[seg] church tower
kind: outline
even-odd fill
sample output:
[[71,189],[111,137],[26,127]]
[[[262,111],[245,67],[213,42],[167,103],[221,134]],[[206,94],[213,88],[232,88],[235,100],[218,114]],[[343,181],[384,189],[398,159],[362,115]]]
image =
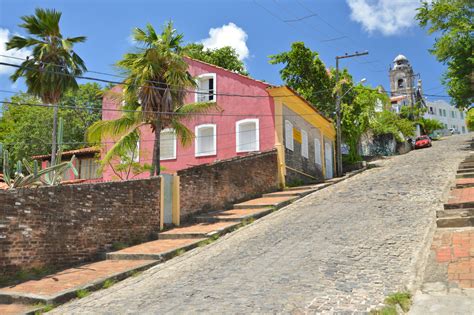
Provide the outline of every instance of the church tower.
[[393,60],[393,64],[390,68],[389,73],[390,83],[391,97],[406,96],[406,100],[408,104],[412,105],[414,101],[413,96],[415,91],[414,88],[414,73],[411,65],[408,60],[405,56],[400,54]]

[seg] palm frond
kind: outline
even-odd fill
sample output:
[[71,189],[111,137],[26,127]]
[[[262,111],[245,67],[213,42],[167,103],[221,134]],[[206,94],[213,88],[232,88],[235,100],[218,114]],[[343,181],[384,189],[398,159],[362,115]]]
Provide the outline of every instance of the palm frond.
[[86,138],[88,142],[93,143],[99,143],[105,138],[110,137],[115,138],[122,135],[127,133],[145,124],[142,121],[140,110],[136,112],[123,114],[120,118],[113,120],[101,120],[96,122],[89,127],[86,133]]
[[110,163],[113,159],[127,154],[129,152],[133,152],[135,149],[140,136],[138,127],[130,129],[121,136],[119,140],[115,142],[113,146],[108,150],[106,154],[101,160],[101,167],[99,171],[102,171],[104,167]]
[[171,126],[170,126],[174,131],[176,135],[179,139],[182,146],[185,147],[191,145],[195,137],[195,135],[193,131],[188,128],[182,123],[178,120],[172,120],[171,122]]

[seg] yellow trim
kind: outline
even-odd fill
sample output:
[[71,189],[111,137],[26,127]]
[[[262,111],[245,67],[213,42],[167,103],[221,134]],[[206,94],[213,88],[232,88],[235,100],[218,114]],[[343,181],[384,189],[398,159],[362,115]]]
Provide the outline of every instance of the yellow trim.
[[280,188],[284,188],[286,186],[286,182],[285,178],[286,174],[286,170],[285,165],[286,165],[285,158],[285,152],[283,144],[283,119],[282,112],[283,114],[282,105],[283,104],[275,102],[275,107],[274,105],[275,113],[275,147],[277,150],[278,175],[278,179]]
[[163,230],[164,226],[164,180],[163,176],[160,176],[160,230]]
[[[318,129],[328,138],[334,141],[336,137],[336,132],[334,127],[332,121],[325,117],[310,104],[288,87],[284,86],[282,87],[278,87],[268,88],[267,90],[270,95],[274,97],[275,106],[278,104],[283,104],[291,110],[302,117],[305,120],[313,126]],[[276,110],[274,115],[277,115]]]
[[173,175],[173,187],[172,194],[173,198],[172,203],[172,222],[175,226],[179,226],[180,224],[180,177],[176,175]]

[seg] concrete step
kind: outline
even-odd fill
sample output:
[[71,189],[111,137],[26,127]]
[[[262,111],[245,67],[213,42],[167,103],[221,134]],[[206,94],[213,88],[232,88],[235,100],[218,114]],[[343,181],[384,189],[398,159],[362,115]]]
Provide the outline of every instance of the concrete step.
[[227,233],[228,232],[237,227],[240,223],[238,222],[212,222],[210,223],[197,223],[174,228],[172,229],[158,234],[158,239],[164,240],[167,239],[175,239],[206,238]]
[[282,196],[280,197],[265,197],[254,199],[241,203],[234,205],[234,209],[238,209],[259,208],[266,208],[270,207],[278,209],[289,204],[295,200],[299,197],[289,196]]
[[41,307],[36,305],[26,304],[0,304],[0,314],[5,315],[12,315],[25,314],[32,315],[36,313],[38,310],[38,312],[43,308]]
[[287,187],[284,188],[285,191],[300,190],[309,189],[313,189],[314,187],[318,187],[318,185],[321,185],[325,183],[320,183],[322,184],[307,185],[303,186]]
[[287,190],[266,194],[264,194],[263,197],[302,197],[307,195],[313,192],[319,190],[315,188],[306,188],[308,189],[303,189],[295,190],[297,189],[291,190]]
[[159,262],[155,260],[105,260],[72,268],[44,277],[39,280],[33,280],[0,289],[0,303],[5,304],[11,304],[15,303],[24,304],[33,304],[37,303],[52,304],[56,304],[63,303],[69,300],[77,297],[77,290],[84,290],[92,291],[101,288],[106,280],[120,280],[125,278],[136,272],[147,269]]
[[141,244],[120,250],[115,252],[107,253],[107,260],[155,260],[161,262],[165,261],[173,257],[181,251],[186,251],[194,248],[198,246],[200,242],[204,241],[207,238],[194,238],[190,239],[161,239]]
[[198,222],[215,222],[222,221],[239,222],[243,220],[252,219],[250,218],[257,219],[266,215],[272,212],[274,208],[256,208],[252,209],[234,209],[222,211],[218,211],[200,215],[192,219]]
[[460,208],[462,209],[454,209],[438,210],[436,213],[437,218],[441,218],[460,217],[465,217],[474,216],[474,208],[468,208],[464,209]]
[[467,163],[460,163],[459,166],[460,169],[474,168],[474,162],[471,162]]
[[474,227],[474,216],[469,216],[465,217],[456,217],[440,218],[436,219],[437,227],[442,228],[446,228],[467,227]]
[[451,190],[450,195],[448,202],[444,204],[444,209],[453,209],[470,208],[474,208],[474,188],[461,188],[459,189],[455,189]]

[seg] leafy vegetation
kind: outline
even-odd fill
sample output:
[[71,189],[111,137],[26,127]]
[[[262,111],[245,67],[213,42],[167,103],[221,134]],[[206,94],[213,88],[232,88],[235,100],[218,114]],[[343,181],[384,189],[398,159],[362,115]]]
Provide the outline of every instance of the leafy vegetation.
[[444,125],[440,121],[436,119],[432,119],[426,118],[421,117],[418,121],[418,122],[421,126],[424,132],[424,134],[428,135],[433,133],[435,130],[439,130],[444,128]]
[[466,123],[467,127],[470,131],[474,131],[474,110],[470,110],[467,112],[466,119]]
[[203,61],[223,68],[243,75],[249,75],[245,67],[244,63],[240,60],[238,55],[235,49],[229,46],[213,49],[206,49],[203,44],[199,43],[193,43],[187,45],[183,47],[183,54],[192,58]]
[[[3,114],[0,118],[0,142],[10,153],[12,160],[16,161],[33,156],[51,153],[51,139],[52,125],[54,113],[51,108],[35,106],[26,106],[20,104],[38,104],[43,103],[40,99],[27,93],[20,92],[9,99],[13,104],[3,104]],[[78,90],[66,92],[61,102],[57,117],[64,119],[64,142],[63,147],[65,151],[81,148],[87,146],[84,137],[87,128],[95,122],[101,119],[102,97],[103,90],[96,82],[79,85]],[[67,108],[61,105],[66,105],[74,108]]]
[[102,288],[105,289],[109,288],[115,284],[117,283],[117,281],[113,279],[107,279],[103,284]]
[[474,26],[474,20],[472,12],[472,1],[468,0],[435,0],[431,1],[423,1],[422,5],[418,10],[417,18],[421,26],[428,29],[428,34],[436,34],[436,38],[433,47],[430,51],[440,62],[447,65],[447,70],[443,78],[443,83],[448,89],[448,93],[452,98],[453,103],[459,108],[468,108],[474,101],[474,90],[472,69],[474,69],[474,42],[473,38]]
[[414,136],[415,132],[415,127],[412,121],[401,117],[395,113],[387,110],[383,111],[375,114],[373,118],[370,123],[370,128],[372,132],[376,135],[391,134],[400,142],[405,141],[405,138],[409,137]]

